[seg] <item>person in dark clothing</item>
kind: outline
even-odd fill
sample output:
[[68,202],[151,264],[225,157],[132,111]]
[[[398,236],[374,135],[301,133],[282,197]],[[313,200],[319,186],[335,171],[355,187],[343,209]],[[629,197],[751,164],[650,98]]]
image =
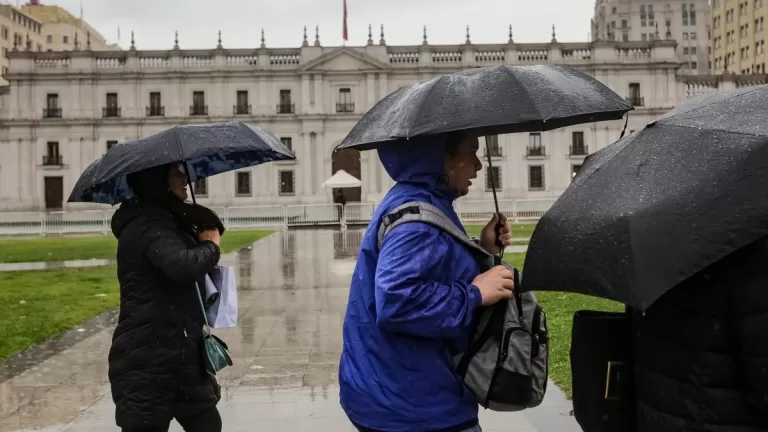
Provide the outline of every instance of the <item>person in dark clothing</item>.
[[768,238],[764,238],[734,253],[672,289],[645,312],[633,314],[635,370],[637,404],[636,409],[637,432],[717,431],[722,432],[745,432],[768,431],[768,317]]
[[339,221],[343,220],[342,219],[343,211],[344,207],[346,204],[346,198],[345,198],[342,190],[340,189],[336,189],[334,193],[334,203],[336,204],[340,204],[340,207],[338,207],[338,213]]
[[117,270],[120,287],[120,312],[109,355],[109,376],[113,399],[116,405],[116,424],[126,432],[153,432],[168,431],[171,420],[176,418],[187,432],[221,432],[222,422],[216,406],[220,398],[220,386],[204,369],[202,343],[204,321],[195,286],[217,265],[220,257],[219,244],[223,226],[214,213],[204,207],[185,203],[187,178],[182,167],[165,165],[128,176],[128,182],[136,197],[122,204],[112,217],[112,231],[118,240],[117,255]]

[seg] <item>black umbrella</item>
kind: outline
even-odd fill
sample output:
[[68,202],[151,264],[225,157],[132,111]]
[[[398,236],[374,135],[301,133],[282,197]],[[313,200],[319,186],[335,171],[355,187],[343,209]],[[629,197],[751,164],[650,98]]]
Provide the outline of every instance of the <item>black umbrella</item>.
[[523,289],[576,292],[615,300],[643,310],[674,286],[733,252],[767,235],[768,229],[768,86],[759,86],[699,98],[670,112],[646,127],[589,157],[571,185],[539,222],[531,240],[525,263]]
[[294,160],[296,156],[273,135],[257,127],[250,126],[240,122],[230,122],[217,124],[177,126],[151,136],[118,144],[110,149],[106,154],[89,165],[80,176],[69,198],[68,202],[92,202],[110,204],[117,204],[130,198],[132,193],[125,179],[126,175],[169,163],[186,162],[190,182],[225,172],[273,161]]
[[[400,89],[384,98],[365,114],[335,150],[354,148],[362,150],[372,149],[382,143],[458,131],[466,131],[479,136],[520,132],[545,131],[577,124],[620,119],[633,107],[602,83],[590,76],[573,68],[558,65],[504,66],[470,69]],[[492,189],[496,212],[500,214],[495,186],[491,175]],[[486,141],[489,168],[492,167],[491,152]]]
[[470,131],[479,136],[520,132],[545,131],[582,123],[621,119],[633,107],[606,86],[587,74],[566,66],[552,65],[531,66],[500,66],[470,69],[403,88],[387,96],[369,110],[338,146],[337,150],[348,148],[371,149],[381,143],[455,131]]

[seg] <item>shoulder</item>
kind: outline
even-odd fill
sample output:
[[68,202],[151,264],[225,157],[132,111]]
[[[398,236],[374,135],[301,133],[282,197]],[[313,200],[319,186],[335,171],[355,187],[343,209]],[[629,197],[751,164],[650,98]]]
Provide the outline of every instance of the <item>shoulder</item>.
[[160,210],[150,209],[139,211],[134,219],[125,226],[123,234],[120,240],[124,239],[130,242],[137,241],[145,242],[160,237],[172,235],[178,230],[177,226],[173,218],[170,214]]

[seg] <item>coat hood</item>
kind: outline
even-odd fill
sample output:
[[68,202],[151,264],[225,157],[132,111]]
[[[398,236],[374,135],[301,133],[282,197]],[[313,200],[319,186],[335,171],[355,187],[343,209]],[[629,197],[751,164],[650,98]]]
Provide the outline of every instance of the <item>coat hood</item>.
[[444,154],[448,141],[446,136],[431,136],[417,138],[405,141],[399,140],[378,146],[378,155],[385,169],[392,179],[398,183],[409,184],[421,187],[453,200],[459,196],[449,188],[444,169],[445,158]]
[[161,208],[149,205],[143,205],[134,199],[121,204],[114,214],[111,220],[111,229],[114,236],[118,239],[128,225],[132,222],[140,218],[150,219],[161,218],[165,218],[169,219],[173,216],[165,210]]

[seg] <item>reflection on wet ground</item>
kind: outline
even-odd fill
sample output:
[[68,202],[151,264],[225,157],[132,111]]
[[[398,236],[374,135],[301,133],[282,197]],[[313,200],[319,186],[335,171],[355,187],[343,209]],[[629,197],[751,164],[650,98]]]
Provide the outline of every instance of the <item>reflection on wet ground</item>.
[[97,267],[115,264],[115,260],[99,259],[92,259],[90,260],[78,260],[51,262],[33,262],[11,263],[0,263],[0,272],[22,271],[45,270],[64,268],[74,268]]
[[[229,346],[235,364],[221,372],[219,380],[223,388],[220,406],[226,431],[353,431],[338,403],[338,364],[341,348],[341,328],[355,256],[363,231],[297,231],[275,234],[224,258],[222,264],[234,266],[238,277],[240,322],[238,328],[215,331]],[[68,333],[57,340],[33,349],[0,366],[0,432],[36,430],[62,432],[119,431],[114,425],[114,409],[109,392],[106,361],[114,318],[114,311]],[[522,413],[481,413],[484,430],[547,431],[579,431],[569,414],[571,407],[553,385],[542,407]],[[177,424],[171,431],[180,431]]]

